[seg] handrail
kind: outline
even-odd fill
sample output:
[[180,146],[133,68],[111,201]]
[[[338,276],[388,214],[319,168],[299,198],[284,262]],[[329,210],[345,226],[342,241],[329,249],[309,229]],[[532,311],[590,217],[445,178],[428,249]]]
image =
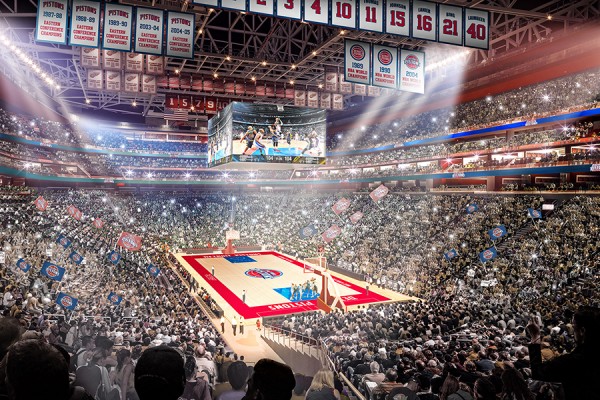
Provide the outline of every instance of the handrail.
[[366,400],[365,396],[361,393],[359,389],[355,387],[349,379],[345,375],[345,374],[338,370],[334,362],[330,357],[330,353],[327,349],[325,342],[321,339],[321,346],[326,360],[330,365],[331,370],[336,374],[353,393],[356,398],[360,400]]

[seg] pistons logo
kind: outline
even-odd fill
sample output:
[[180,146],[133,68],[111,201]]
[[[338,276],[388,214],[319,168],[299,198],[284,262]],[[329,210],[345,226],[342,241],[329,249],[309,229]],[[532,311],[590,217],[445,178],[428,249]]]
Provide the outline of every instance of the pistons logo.
[[27,263],[23,260],[22,260],[17,263],[17,267],[22,270],[26,270],[27,268]]
[[475,211],[475,207],[473,205],[469,205],[471,206],[468,206],[468,211],[472,213],[473,212]]
[[64,238],[61,238],[59,242],[62,246],[66,246],[68,245],[68,241],[67,239],[63,237]]
[[67,308],[71,307],[73,305],[73,301],[71,297],[69,296],[63,296],[60,301],[61,305]]
[[308,227],[304,228],[303,227],[302,234],[305,236],[312,236],[314,234],[314,230],[312,228]]
[[114,294],[110,296],[109,300],[114,303],[118,303],[119,301],[119,296],[115,294]]
[[388,65],[392,63],[393,59],[391,52],[385,49],[381,50],[378,54],[378,58],[379,62],[383,65]]
[[73,258],[73,261],[78,262],[81,260],[81,256],[78,254],[74,254],[72,258]]
[[350,53],[353,59],[360,61],[365,58],[365,54],[366,54],[364,49],[361,45],[355,44],[350,49]]
[[494,257],[494,253],[490,250],[487,250],[483,252],[483,258],[487,260],[489,260],[493,258]]
[[420,67],[420,63],[418,57],[414,55],[409,55],[405,58],[404,63],[409,69],[416,69]]
[[493,231],[493,236],[496,237],[500,237],[504,234],[503,233],[502,229],[498,228],[495,228]]
[[60,272],[57,266],[55,265],[49,265],[46,269],[46,273],[48,276],[52,278],[57,277],[60,275]]
[[155,275],[159,272],[158,271],[157,267],[153,266],[149,268],[149,270],[150,274]]
[[540,217],[540,212],[537,210],[532,210],[532,212],[531,213],[534,218],[536,218]]
[[110,255],[110,260],[114,262],[116,262],[119,258],[118,254],[114,253]]
[[132,249],[137,248],[137,243],[135,239],[133,237],[129,236],[124,236],[122,237],[122,241],[123,247],[125,247],[127,249]]
[[245,275],[254,278],[271,279],[280,277],[284,274],[280,271],[278,270],[268,269],[255,268],[245,271]]

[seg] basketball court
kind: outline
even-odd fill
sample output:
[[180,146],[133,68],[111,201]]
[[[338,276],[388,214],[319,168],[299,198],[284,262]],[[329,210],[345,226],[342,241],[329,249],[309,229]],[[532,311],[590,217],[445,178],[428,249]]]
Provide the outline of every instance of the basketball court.
[[[279,315],[318,310],[316,299],[318,295],[311,291],[305,291],[300,299],[298,293],[292,301],[292,284],[304,284],[308,281],[314,283],[320,293],[322,286],[322,275],[307,267],[305,263],[273,251],[261,252],[239,253],[231,255],[215,254],[192,255],[179,253],[175,257],[209,293],[223,309],[228,319],[235,315],[243,316],[246,320]],[[357,306],[384,302],[409,300],[410,297],[386,290],[369,288],[368,293],[364,283],[332,272],[328,285],[330,293],[337,293],[348,309]]]

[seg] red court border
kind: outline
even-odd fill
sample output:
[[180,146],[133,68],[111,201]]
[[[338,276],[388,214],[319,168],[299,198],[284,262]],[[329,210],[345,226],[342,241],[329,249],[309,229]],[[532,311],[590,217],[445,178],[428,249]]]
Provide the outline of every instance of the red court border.
[[[195,259],[223,258],[231,256],[222,254],[211,254],[209,255],[188,255],[182,257],[207,283],[221,295],[237,313],[247,319],[280,315],[302,312],[318,310],[315,300],[282,303],[251,307],[246,304],[208,270]],[[365,289],[359,286],[334,276],[332,276],[335,283],[349,288],[359,293],[354,295],[342,296],[342,299],[347,306],[389,301],[390,299],[371,291],[367,294]],[[266,252],[237,253],[232,256],[249,256],[272,255],[298,267],[303,269],[303,263],[276,252],[270,251]]]

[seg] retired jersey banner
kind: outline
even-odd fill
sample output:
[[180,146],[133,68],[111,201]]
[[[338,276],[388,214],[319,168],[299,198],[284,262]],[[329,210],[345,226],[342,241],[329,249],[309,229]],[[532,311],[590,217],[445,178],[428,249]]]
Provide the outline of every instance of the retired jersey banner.
[[190,59],[194,59],[194,52],[195,14],[168,11],[167,21],[166,56]]
[[105,3],[103,38],[103,48],[108,49],[126,52],[130,52],[132,45],[133,8],[127,5]]
[[98,70],[88,69],[87,72],[87,88],[91,90],[102,90],[104,85],[103,84],[104,80],[103,79],[103,72],[102,70]]
[[123,53],[119,51],[113,50],[109,50],[103,49],[103,65],[105,70],[114,70],[119,71],[123,68],[122,57]]
[[124,90],[125,92],[134,93],[138,93],[140,90],[140,74],[136,73],[125,73],[124,78],[124,86],[125,84]]
[[144,62],[144,55],[139,53],[128,53],[125,57],[125,71],[130,72],[135,72],[139,73],[143,72]]
[[325,89],[326,91],[330,91],[337,92],[338,88],[338,76],[337,72],[325,72]]
[[148,75],[144,74],[143,76],[142,74],[142,93],[156,94],[157,92],[157,83],[156,76],[152,75]]
[[385,186],[382,184],[374,190],[369,194],[370,198],[374,201],[377,202],[387,195],[389,193],[389,189]]
[[76,46],[99,47],[100,21],[100,2],[87,0],[73,0],[72,6],[70,35],[68,44]]
[[198,4],[202,5],[218,7],[219,0],[192,0],[193,5],[194,4]]
[[370,84],[371,66],[371,48],[370,43],[359,42],[352,40],[345,40],[344,44],[345,48],[344,65],[344,73],[345,81],[349,82],[353,82],[361,84]]
[[305,107],[306,105],[306,91],[302,90],[299,90],[295,89],[294,94],[294,105],[296,106]]
[[350,216],[350,220],[352,224],[356,224],[364,215],[362,212],[358,211],[356,212]]
[[400,90],[410,92],[424,94],[425,90],[425,53],[416,51],[400,49],[399,54],[400,72],[399,85]]
[[139,251],[141,248],[142,238],[136,235],[126,232],[122,232],[118,240],[117,245],[122,247],[130,251]]
[[163,40],[164,18],[164,13],[162,10],[138,7],[136,10],[136,27],[134,51],[136,52],[159,55],[163,55]]
[[326,109],[331,109],[331,104],[332,96],[330,93],[322,92],[320,95],[320,107]]
[[410,20],[411,16],[410,11],[410,0],[386,0],[386,5],[385,32],[391,34],[410,37]]
[[338,200],[332,207],[333,212],[337,215],[339,215],[347,211],[351,205],[351,201],[345,198],[341,198],[343,199]]
[[340,85],[339,83],[340,89],[340,93],[345,94],[352,94],[352,83],[346,81],[343,74],[340,74],[339,78],[340,80]]
[[463,12],[461,7],[443,4],[438,5],[439,10],[438,35],[439,42],[457,45],[463,45],[463,31],[464,33],[463,24]]
[[275,14],[274,9],[274,0],[248,0],[248,11],[253,13],[264,14],[273,16]]
[[336,225],[333,225],[329,228],[321,235],[324,241],[328,243],[330,242],[338,236],[341,232],[342,231],[340,227]]
[[44,211],[46,210],[48,206],[48,202],[42,197],[44,196],[39,196],[34,202],[34,203],[36,207],[39,211]]
[[465,24],[464,45],[466,46],[478,48],[487,50],[489,47],[489,37],[490,31],[489,27],[490,23],[489,12],[487,11],[465,8]]
[[437,4],[426,1],[420,1],[414,0],[412,6],[412,36],[413,38],[436,41],[437,21],[437,12],[436,8]]
[[328,0],[309,0],[304,2],[303,17],[304,21],[309,22],[320,24],[329,24],[329,4]]
[[379,33],[383,33],[384,11],[384,4],[385,0],[359,0],[358,27],[360,30],[373,31]]
[[39,42],[44,42],[60,44],[67,44],[67,30],[68,4],[68,0],[54,0],[52,1],[39,1],[37,13],[35,40]]
[[154,75],[163,75],[165,71],[164,66],[164,58],[161,56],[152,55],[148,55],[144,58],[146,58],[146,73]]
[[397,75],[398,77],[397,48],[373,44],[373,70],[372,85],[386,88],[397,89],[398,86]]
[[221,6],[222,8],[231,9],[235,10],[246,11],[246,0],[221,0]]
[[92,48],[82,47],[80,55],[80,63],[82,67],[89,68],[99,68],[101,63],[100,62],[100,49],[96,48]]
[[61,292],[57,295],[56,304],[60,305],[66,309],[73,310],[77,307],[78,301],[78,299]]
[[331,25],[353,29],[355,29],[357,24],[357,14],[356,0],[332,0],[331,5],[332,9],[331,16]]

